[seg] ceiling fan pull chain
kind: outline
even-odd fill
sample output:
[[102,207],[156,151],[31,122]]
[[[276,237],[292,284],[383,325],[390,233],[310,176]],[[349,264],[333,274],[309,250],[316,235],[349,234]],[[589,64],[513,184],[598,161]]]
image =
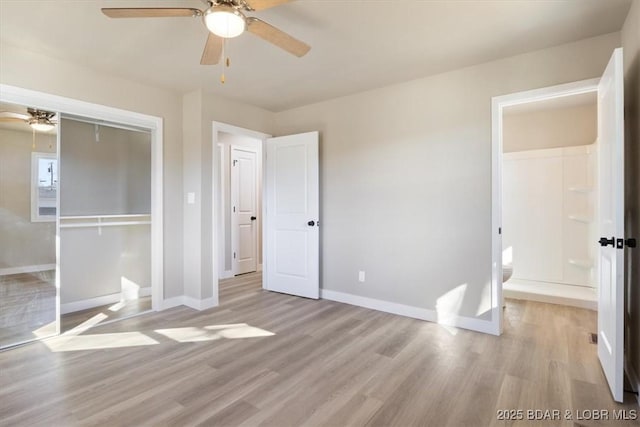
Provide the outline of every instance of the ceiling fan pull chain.
[[[223,38],[222,53],[222,58],[226,58],[226,38]],[[225,83],[225,68],[223,64],[223,68],[221,78],[220,80],[222,85],[223,84]]]

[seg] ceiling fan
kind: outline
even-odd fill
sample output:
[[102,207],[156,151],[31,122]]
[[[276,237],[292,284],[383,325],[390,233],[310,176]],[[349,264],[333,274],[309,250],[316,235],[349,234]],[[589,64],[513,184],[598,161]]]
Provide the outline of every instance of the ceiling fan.
[[4,112],[0,112],[0,122],[21,121],[28,124],[34,131],[41,132],[46,132],[52,130],[57,123],[54,119],[56,113],[43,110],[39,110],[34,108],[27,108],[27,114],[6,111]]
[[246,16],[245,13],[263,10],[293,1],[289,0],[201,0],[207,5],[207,9],[203,10],[192,8],[102,8],[102,13],[111,18],[149,18],[172,17],[202,17],[205,25],[210,32],[204,50],[201,60],[201,65],[214,65],[220,61],[223,49],[224,39],[236,37],[247,31],[298,57],[302,57],[310,50],[310,46],[260,19],[254,17]]

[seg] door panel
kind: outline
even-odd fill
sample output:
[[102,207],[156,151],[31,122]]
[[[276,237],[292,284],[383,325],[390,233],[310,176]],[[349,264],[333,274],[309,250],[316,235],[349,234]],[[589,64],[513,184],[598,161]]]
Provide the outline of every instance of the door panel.
[[265,188],[266,195],[265,246],[265,289],[311,298],[319,299],[319,196],[318,163],[318,132],[268,139],[267,144],[266,175]]
[[[601,237],[619,239],[624,237],[624,159],[623,155],[624,143],[624,129],[623,70],[622,49],[616,49],[603,75],[598,88],[598,133],[599,165],[598,169],[599,215],[599,228]],[[599,259],[598,336],[598,355],[614,399],[620,403],[623,399],[623,355],[624,347],[623,322],[624,298],[623,287],[624,251],[614,245],[600,246]]]
[[233,254],[232,263],[233,274],[237,275],[257,271],[257,175],[256,152],[232,146],[231,156],[232,170],[231,182],[232,208],[232,250]]

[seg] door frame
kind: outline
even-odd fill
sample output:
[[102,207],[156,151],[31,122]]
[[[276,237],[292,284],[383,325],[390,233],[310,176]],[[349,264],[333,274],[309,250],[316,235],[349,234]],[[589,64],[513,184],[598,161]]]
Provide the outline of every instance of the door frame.
[[[230,144],[230,157],[232,160],[232,154],[233,150],[243,151],[253,153],[256,161],[255,166],[256,179],[255,186],[255,200],[256,214],[258,209],[259,189],[258,183],[261,177],[259,175],[258,161],[262,161],[262,159],[258,159],[258,154],[257,150],[239,145]],[[232,215],[231,222],[231,246],[232,252],[236,251],[239,252],[239,240],[236,228],[238,224],[234,222],[234,218]],[[254,252],[254,257],[256,264],[256,271],[261,271],[260,265],[258,261],[258,235],[257,222],[253,235],[255,241]],[[227,207],[227,209],[234,205],[233,177],[234,175],[232,171],[230,171],[230,182],[229,182],[231,206]],[[237,273],[233,259],[232,258],[231,265],[232,274],[234,277]],[[221,196],[225,190],[221,189]],[[261,222],[263,222],[264,217],[261,217]]]
[[[121,124],[145,129],[151,132],[151,165],[152,169],[151,178],[151,275],[152,311],[159,311],[163,309],[164,293],[163,206],[163,118],[88,102],[8,85],[0,84],[0,101],[4,102],[41,108],[61,113]],[[56,317],[60,318],[60,300],[59,259],[60,241],[56,238]],[[58,214],[56,224],[56,236],[59,237],[60,223]],[[58,159],[60,147],[60,132],[58,132]],[[60,324],[58,320],[57,333],[60,334]]]
[[491,333],[495,335],[501,335],[503,331],[503,316],[502,303],[503,299],[502,284],[502,236],[501,232],[502,222],[502,173],[503,151],[503,109],[510,106],[593,92],[597,92],[600,79],[595,78],[575,82],[498,96],[492,98],[492,191],[491,238],[492,251],[491,268],[492,272],[491,279],[491,288],[492,308]]
[[[223,219],[224,199],[224,195],[220,176],[223,160],[220,156],[218,133],[223,132],[256,139],[260,141],[262,154],[260,161],[265,165],[266,147],[266,140],[273,135],[236,126],[221,122],[212,121],[212,154],[211,163],[212,171],[211,175],[212,201],[211,227],[212,231],[212,286],[214,299],[219,302],[219,284],[221,268],[224,269],[224,266],[219,265],[221,261],[221,254],[224,250],[224,236],[225,236]],[[264,231],[265,229],[263,221],[262,234],[262,255],[264,259]],[[265,203],[263,202],[261,208],[261,214],[264,221],[265,216]],[[264,177],[265,169],[263,166],[261,177],[264,183]],[[264,185],[261,190],[262,200],[264,200]],[[264,289],[264,279],[262,285]]]

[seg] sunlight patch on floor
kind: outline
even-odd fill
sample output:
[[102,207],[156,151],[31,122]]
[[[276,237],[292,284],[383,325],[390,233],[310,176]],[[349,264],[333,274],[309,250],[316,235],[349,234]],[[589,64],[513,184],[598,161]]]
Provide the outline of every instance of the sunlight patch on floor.
[[[436,307],[437,315],[437,323],[445,326],[454,324],[458,317],[465,295],[467,287],[467,283],[464,283],[447,292],[437,299]],[[456,328],[445,327],[445,329],[453,335],[456,335],[458,332]]]
[[248,325],[244,322],[239,324],[219,325],[214,325],[202,327],[188,327],[164,329],[155,330],[155,332],[178,342],[195,342],[210,341],[222,339],[237,339],[261,337],[272,336],[276,334],[256,327]]
[[61,352],[91,350],[96,350],[153,345],[159,344],[159,342],[140,332],[123,332],[119,333],[113,333],[89,335],[61,336],[50,339],[42,342],[53,352]]

